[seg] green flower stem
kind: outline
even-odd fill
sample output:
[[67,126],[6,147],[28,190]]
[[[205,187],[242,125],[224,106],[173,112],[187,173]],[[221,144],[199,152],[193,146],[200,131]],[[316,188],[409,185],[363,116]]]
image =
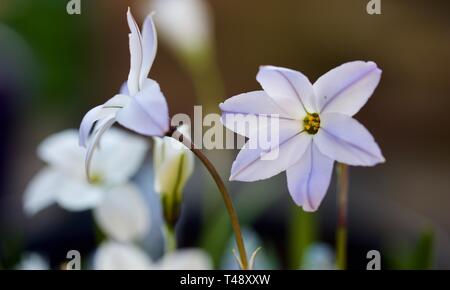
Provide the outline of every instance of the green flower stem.
[[175,228],[171,226],[166,224],[164,230],[165,228],[165,248],[166,254],[169,253],[173,252],[175,251],[177,246],[176,239],[176,235]]
[[338,163],[337,166],[338,188],[338,217],[337,221],[336,242],[336,262],[337,268],[341,270],[345,270],[347,266],[347,215],[348,197],[349,175],[348,166],[343,164]]
[[248,269],[248,264],[246,251],[242,235],[238,218],[237,214],[233,205],[232,200],[229,194],[223,181],[217,171],[213,165],[201,151],[192,142],[181,133],[174,128],[167,134],[178,140],[191,150],[204,165],[207,169],[211,175],[215,182],[221,194],[229,215],[234,233],[241,263],[243,271],[244,270]]

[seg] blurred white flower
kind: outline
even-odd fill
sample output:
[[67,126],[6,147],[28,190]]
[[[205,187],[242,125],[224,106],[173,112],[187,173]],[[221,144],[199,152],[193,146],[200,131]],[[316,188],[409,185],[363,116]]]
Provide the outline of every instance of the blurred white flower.
[[35,253],[25,253],[22,258],[20,262],[16,267],[17,270],[49,270],[50,266],[47,260],[39,254]]
[[[154,184],[156,192],[161,194],[162,205],[165,219],[169,224],[174,225],[178,217],[182,199],[182,194],[185,184],[192,173],[194,168],[194,155],[187,147],[177,140],[168,136],[162,138],[154,137],[154,160],[155,182]],[[190,129],[188,125],[182,125],[177,130],[189,139],[190,133]]]
[[144,238],[150,229],[150,215],[149,208],[140,190],[135,186],[131,184],[114,187],[108,193],[104,195],[103,201],[94,210],[94,215],[97,223],[104,232],[110,237],[117,241],[124,242],[136,240]]
[[180,50],[188,53],[197,51],[203,48],[210,43],[211,39],[212,21],[210,14],[210,8],[206,2],[202,0],[152,0],[150,9],[156,12],[155,19],[162,38],[176,50]]
[[165,270],[212,270],[212,263],[211,259],[208,254],[201,250],[197,249],[182,249],[165,255],[158,261],[154,267],[154,269]]
[[95,253],[93,266],[95,270],[144,270],[152,268],[152,261],[142,249],[130,243],[122,243],[111,241],[107,241],[100,245]]
[[65,209],[75,211],[93,208],[99,205],[103,198],[103,194],[115,186],[125,184],[136,173],[145,157],[149,144],[141,138],[117,129],[110,130],[104,137],[92,164],[92,184],[86,180],[84,172],[84,158],[86,150],[78,145],[78,135],[76,130],[70,129],[50,136],[41,143],[37,151],[39,157],[48,164],[32,179],[24,193],[24,208],[26,213],[34,214],[55,202]]
[[111,241],[107,241],[100,245],[94,257],[94,262],[93,267],[97,270],[129,270],[133,269],[138,270],[207,270],[212,269],[212,262],[209,256],[203,251],[196,249],[186,249],[176,251],[163,257],[157,262],[153,262],[149,256],[141,249],[132,243],[120,243]]
[[129,9],[127,15],[128,24],[131,32],[129,35],[129,43],[131,60],[127,84],[122,87],[122,91],[102,105],[96,107],[90,110],[84,117],[81,123],[79,131],[79,142],[81,146],[87,147],[86,162],[86,173],[89,179],[92,179],[90,164],[92,160],[93,154],[102,136],[116,121],[123,126],[142,135],[151,136],[164,136],[169,129],[169,116],[167,103],[163,95],[157,82],[148,78],[147,77],[156,55],[157,45],[157,36],[152,17],[152,15],[148,15],[145,20],[143,25],[142,34],[139,28]]

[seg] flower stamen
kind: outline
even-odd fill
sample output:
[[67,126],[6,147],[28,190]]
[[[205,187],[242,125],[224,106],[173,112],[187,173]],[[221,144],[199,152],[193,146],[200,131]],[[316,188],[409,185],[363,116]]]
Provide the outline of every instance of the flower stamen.
[[318,114],[316,113],[307,113],[306,117],[303,119],[303,123],[304,131],[305,131],[309,134],[313,135],[317,133],[320,127],[320,118]]

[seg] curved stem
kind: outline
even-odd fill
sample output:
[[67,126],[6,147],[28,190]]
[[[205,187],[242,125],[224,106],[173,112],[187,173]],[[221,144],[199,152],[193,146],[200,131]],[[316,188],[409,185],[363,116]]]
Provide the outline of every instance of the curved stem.
[[234,232],[237,246],[243,270],[248,269],[248,264],[246,251],[244,243],[237,214],[232,202],[230,195],[227,190],[225,185],[219,174],[212,163],[208,159],[190,140],[181,133],[174,128],[168,134],[168,135],[178,140],[191,150],[204,165],[207,169],[213,178],[221,194],[223,199],[230,218],[232,227]]
[[343,164],[337,164],[338,186],[339,190],[338,195],[338,218],[337,222],[336,243],[336,258],[337,268],[341,270],[346,270],[347,250],[347,216],[348,194],[349,179],[348,166]]

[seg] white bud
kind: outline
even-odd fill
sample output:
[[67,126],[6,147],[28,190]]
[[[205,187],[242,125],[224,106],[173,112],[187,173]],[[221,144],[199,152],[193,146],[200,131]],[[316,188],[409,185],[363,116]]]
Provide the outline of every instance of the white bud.
[[[154,151],[155,191],[161,194],[161,200],[163,204],[164,216],[167,222],[173,225],[177,220],[182,199],[182,192],[184,187],[194,168],[194,155],[189,149],[176,139],[167,136],[162,138],[154,137]],[[187,137],[191,135],[187,132],[191,131],[186,124],[176,129]]]
[[210,13],[210,8],[204,0],[153,0],[151,3],[151,10],[156,12],[155,17],[156,25],[160,36],[170,45],[176,50],[180,50],[189,53],[197,51],[210,43],[211,35],[212,21]]

